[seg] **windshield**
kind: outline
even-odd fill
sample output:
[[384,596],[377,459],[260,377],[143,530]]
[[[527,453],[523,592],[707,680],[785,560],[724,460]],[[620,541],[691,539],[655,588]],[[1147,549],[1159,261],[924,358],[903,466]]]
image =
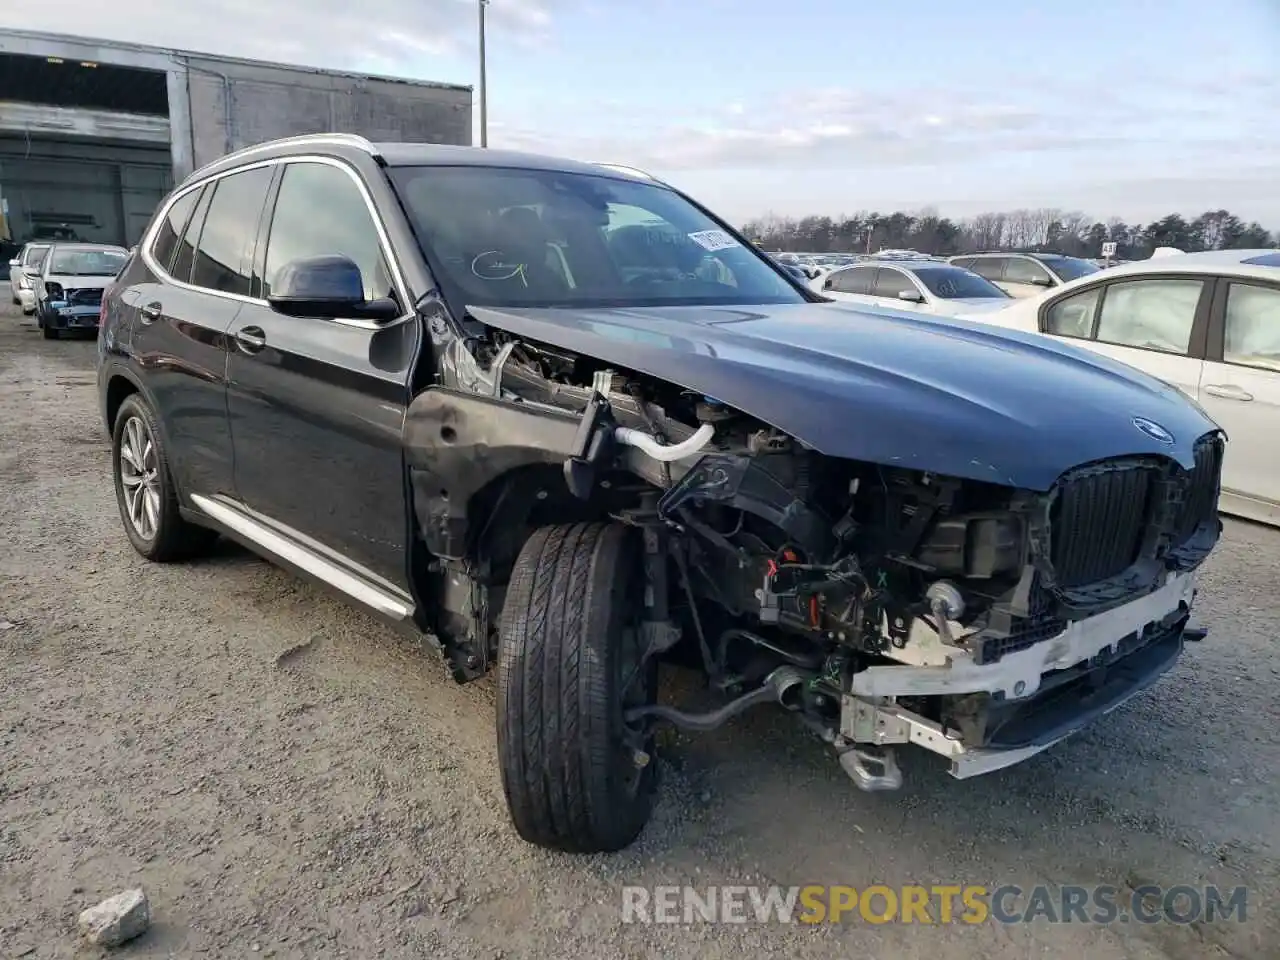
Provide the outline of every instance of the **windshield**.
[[966,269],[957,267],[941,266],[915,268],[911,271],[933,295],[943,299],[988,298],[1008,299],[1008,295],[986,279]]
[[104,249],[100,250],[84,249],[65,250],[55,249],[49,265],[49,273],[56,275],[95,276],[116,276],[128,255],[122,250]]
[[1101,268],[1089,261],[1072,257],[1045,257],[1042,261],[1047,266],[1057,273],[1062,280],[1068,281],[1099,272]]
[[804,296],[765,260],[764,254],[740,242],[680,195],[660,185],[578,173],[517,169],[430,166],[393,169],[392,178],[433,267],[443,272],[441,278],[467,305],[553,307],[782,304],[806,302]]

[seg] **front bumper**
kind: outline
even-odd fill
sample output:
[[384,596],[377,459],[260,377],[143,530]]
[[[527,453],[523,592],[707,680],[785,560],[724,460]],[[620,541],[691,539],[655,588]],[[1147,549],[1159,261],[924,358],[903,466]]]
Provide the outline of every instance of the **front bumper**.
[[56,302],[47,305],[42,317],[42,322],[45,327],[57,330],[80,330],[84,331],[97,330],[100,306],[60,306]]
[[[850,690],[842,700],[840,733],[846,742],[883,747],[910,743],[949,758],[952,776],[963,779],[1011,766],[1042,752],[1123,704],[1153,683],[1174,665],[1182,650],[1196,586],[1196,574],[1174,575],[1160,590],[1120,607],[1069,625],[1060,635],[986,665],[976,665],[961,649],[947,666],[876,666],[853,676]],[[989,694],[984,735],[980,742],[966,742],[959,733],[897,705],[897,697]]]

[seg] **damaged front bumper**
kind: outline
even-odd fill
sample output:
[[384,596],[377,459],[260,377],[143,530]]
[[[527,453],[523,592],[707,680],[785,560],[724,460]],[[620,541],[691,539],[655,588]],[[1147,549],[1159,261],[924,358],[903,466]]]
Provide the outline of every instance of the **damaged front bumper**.
[[[1187,627],[1196,590],[1195,573],[1171,576],[1164,586],[1145,597],[1069,625],[1059,635],[981,666],[959,647],[946,666],[880,665],[855,674],[841,704],[840,735],[836,745],[844,768],[864,790],[896,789],[902,782],[891,748],[898,745],[915,745],[948,758],[952,777],[964,779],[1012,766],[1051,747],[1146,689],[1175,664],[1187,639],[1199,639],[1202,634]],[[975,742],[899,705],[899,699],[988,694],[983,736]]]

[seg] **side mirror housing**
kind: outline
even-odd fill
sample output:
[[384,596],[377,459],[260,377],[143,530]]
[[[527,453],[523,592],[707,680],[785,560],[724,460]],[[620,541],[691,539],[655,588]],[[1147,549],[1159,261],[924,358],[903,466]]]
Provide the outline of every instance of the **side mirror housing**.
[[288,316],[330,319],[341,318],[365,319],[376,322],[387,322],[400,314],[399,306],[392,299],[365,300],[363,279],[358,265],[346,255],[335,254],[296,259],[284,265],[275,280],[267,300],[273,310]]
[[1035,285],[1048,288],[1054,286],[1055,282],[1051,277],[1045,276],[1038,276],[1031,282]]
[[20,266],[21,262],[19,259],[15,258],[9,261],[9,266],[12,267]]
[[918,290],[903,290],[898,293],[898,299],[912,303],[920,303],[924,302],[924,297]]

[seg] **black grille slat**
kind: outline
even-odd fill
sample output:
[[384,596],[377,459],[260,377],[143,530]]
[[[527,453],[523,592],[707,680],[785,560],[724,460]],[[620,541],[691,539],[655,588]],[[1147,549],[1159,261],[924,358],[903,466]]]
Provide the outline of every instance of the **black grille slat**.
[[1089,473],[1070,479],[1061,487],[1051,522],[1052,562],[1058,584],[1068,588],[1107,579],[1121,573],[1134,562],[1145,538],[1149,522],[1151,493],[1157,478],[1156,472],[1139,464]]

